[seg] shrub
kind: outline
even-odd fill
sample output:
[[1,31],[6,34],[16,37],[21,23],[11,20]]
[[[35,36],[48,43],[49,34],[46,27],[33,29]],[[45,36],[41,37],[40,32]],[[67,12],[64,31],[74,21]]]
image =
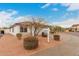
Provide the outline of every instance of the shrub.
[[24,47],[25,49],[30,50],[34,49],[38,47],[38,39],[35,37],[26,37],[28,38],[24,38],[24,43],[23,41]]
[[54,40],[59,41],[60,39],[60,35],[54,35]]
[[16,36],[20,41],[22,37],[22,34],[21,33],[17,33]]

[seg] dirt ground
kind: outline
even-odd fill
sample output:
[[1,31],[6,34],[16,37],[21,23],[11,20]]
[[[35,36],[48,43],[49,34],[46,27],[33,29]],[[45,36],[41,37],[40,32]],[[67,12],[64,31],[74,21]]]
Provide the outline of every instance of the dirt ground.
[[31,50],[25,50],[23,46],[23,38],[22,40],[18,40],[17,37],[10,34],[4,34],[6,35],[2,35],[4,36],[0,38],[0,55],[5,56],[29,56],[42,50],[46,49],[50,47],[55,47],[55,46],[60,44],[62,42],[60,41],[54,41],[52,38],[49,43],[48,43],[46,38],[42,37],[39,37],[39,47],[37,49]]

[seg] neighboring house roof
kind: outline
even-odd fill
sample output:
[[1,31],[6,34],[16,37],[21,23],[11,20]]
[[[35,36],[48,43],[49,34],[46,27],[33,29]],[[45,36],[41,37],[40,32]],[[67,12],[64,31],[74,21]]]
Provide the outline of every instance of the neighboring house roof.
[[72,25],[72,27],[74,27],[79,26],[79,24],[76,24]]
[[13,24],[10,28],[14,27],[18,25],[24,27],[33,25],[34,27],[34,25],[37,26],[35,25],[42,27],[50,27],[47,25],[42,23],[36,22],[32,22],[28,21],[26,22],[22,22]]

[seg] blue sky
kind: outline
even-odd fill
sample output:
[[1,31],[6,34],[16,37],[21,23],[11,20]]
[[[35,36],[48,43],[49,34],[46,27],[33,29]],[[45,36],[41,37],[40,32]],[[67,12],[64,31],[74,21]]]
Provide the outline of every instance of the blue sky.
[[[53,21],[54,20],[54,21],[59,21],[63,19],[59,19],[59,18],[61,18],[61,17],[64,13],[66,13],[66,9],[67,9],[67,7],[63,7],[63,6],[61,6],[60,4],[52,5],[46,8],[41,8],[42,6],[45,5],[45,3],[42,4],[42,3],[40,3],[38,4],[37,2],[35,5],[34,3],[31,4],[31,3],[30,4],[29,3],[28,4],[25,3],[26,4],[22,3],[22,4],[0,4],[0,10],[8,10],[8,9],[12,9],[15,10],[19,12],[19,15],[33,15],[34,16],[48,17],[50,19],[52,18],[52,20],[49,21]],[[52,10],[53,8],[58,8],[59,10],[55,12],[55,11]],[[51,18],[50,16],[52,16]],[[57,19],[57,20],[56,20]],[[59,20],[58,19],[59,19]]]
[[[15,19],[16,18],[29,15],[42,17],[43,18],[49,23],[52,24],[62,25],[65,26],[63,25],[69,26],[67,24],[67,22],[70,22],[68,24],[71,25],[73,25],[71,23],[76,23],[78,22],[79,16],[78,18],[79,14],[79,6],[78,8],[79,4],[75,4],[74,3],[72,4],[71,4],[67,3],[69,4],[63,3],[64,4],[60,3],[62,4],[58,3],[50,3],[52,4],[48,3],[3,3],[1,4],[0,2],[0,9],[1,17],[2,15],[5,16],[5,14],[9,14],[8,15],[11,14],[11,15],[7,18],[9,19],[10,17],[11,21]],[[5,22],[5,20],[4,21],[0,20],[0,22],[6,23]],[[10,13],[14,12],[15,10],[15,13],[13,14]],[[74,22],[75,20],[76,19],[78,20],[75,22]],[[4,19],[4,18],[5,17],[1,18],[0,19]],[[9,23],[8,21],[6,24]],[[1,25],[4,26],[4,25],[5,24]],[[6,20],[6,17],[5,18]]]

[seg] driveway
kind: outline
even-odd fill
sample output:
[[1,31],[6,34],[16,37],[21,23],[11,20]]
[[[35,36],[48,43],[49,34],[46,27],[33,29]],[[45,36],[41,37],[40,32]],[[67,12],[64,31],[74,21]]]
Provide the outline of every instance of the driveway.
[[46,49],[41,51],[37,53],[32,55],[33,56],[79,56],[79,35],[78,37],[79,33],[74,33],[76,32],[72,33],[63,33],[59,35],[61,35],[61,39],[63,42],[63,43],[57,46]]
[[75,36],[79,36],[79,32],[69,32],[68,34],[74,35]]

